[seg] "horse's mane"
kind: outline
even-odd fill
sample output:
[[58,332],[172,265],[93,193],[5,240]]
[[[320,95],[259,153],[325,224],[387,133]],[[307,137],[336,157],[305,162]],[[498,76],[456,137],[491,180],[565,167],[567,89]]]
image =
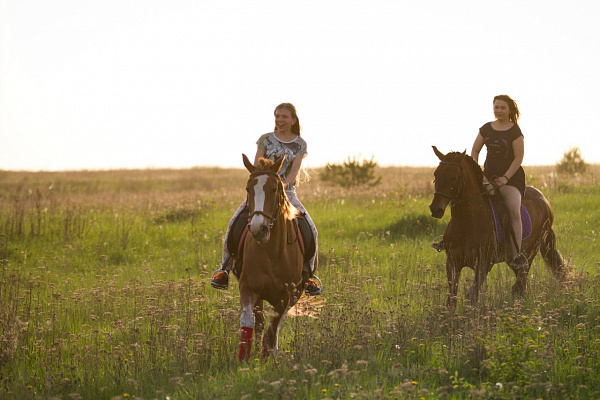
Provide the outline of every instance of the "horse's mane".
[[465,155],[461,152],[451,152],[446,155],[446,157],[451,158],[449,157],[456,158],[451,161],[455,162],[459,162],[462,157],[464,159],[468,167],[474,175],[480,191],[483,191],[483,172],[481,168],[477,162],[469,155]]
[[[278,178],[278,184],[280,199],[281,208],[281,212],[285,219],[293,219],[297,217],[300,211],[292,205],[289,201],[285,192],[284,183],[279,174],[277,174]],[[265,158],[260,158],[258,167],[256,168],[260,171],[271,171],[270,168],[274,163],[273,161]]]

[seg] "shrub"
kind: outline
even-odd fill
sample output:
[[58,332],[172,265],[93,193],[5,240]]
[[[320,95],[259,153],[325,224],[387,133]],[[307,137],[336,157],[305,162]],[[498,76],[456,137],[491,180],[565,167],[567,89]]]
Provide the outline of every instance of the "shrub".
[[583,173],[587,171],[588,166],[583,159],[579,147],[574,147],[563,153],[563,157],[561,161],[557,163],[557,169],[559,173],[566,173],[572,175],[579,173]]
[[363,185],[374,186],[380,183],[381,179],[381,176],[376,177],[374,169],[377,167],[377,163],[373,161],[373,156],[368,160],[359,161],[356,157],[349,157],[342,165],[338,164],[327,164],[325,169],[321,177],[324,181],[330,182],[346,188]]

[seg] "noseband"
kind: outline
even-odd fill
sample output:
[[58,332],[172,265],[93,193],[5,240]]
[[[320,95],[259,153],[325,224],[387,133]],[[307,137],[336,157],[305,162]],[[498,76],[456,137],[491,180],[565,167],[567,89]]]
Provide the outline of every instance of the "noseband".
[[449,199],[451,203],[456,204],[456,200],[458,199],[462,185],[463,183],[464,185],[463,167],[462,163],[453,162],[445,161],[441,161],[440,164],[451,165],[459,167],[458,183],[456,193],[454,196],[436,190],[433,195],[438,195]]
[[[276,198],[276,204],[275,209],[273,215],[269,215],[269,214],[263,211],[253,211],[249,216],[249,221],[255,215],[262,215],[270,221],[268,225],[270,230],[274,224],[281,211],[281,196],[280,191],[283,190],[283,183],[280,175],[274,172],[270,171],[257,171],[250,174],[250,179],[252,179],[262,175],[265,175],[273,177],[277,179],[277,190],[275,194]],[[248,200],[246,204],[249,204]]]

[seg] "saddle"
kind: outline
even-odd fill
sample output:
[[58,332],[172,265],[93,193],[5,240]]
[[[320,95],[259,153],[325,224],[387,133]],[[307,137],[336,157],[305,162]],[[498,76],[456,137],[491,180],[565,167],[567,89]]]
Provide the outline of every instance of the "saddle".
[[[239,280],[242,269],[244,242],[248,232],[249,214],[248,206],[242,210],[242,211],[236,218],[230,230],[227,241],[227,248],[234,262],[232,271]],[[292,227],[295,235],[289,235],[290,239],[288,241],[290,244],[298,240],[301,250],[303,254],[305,263],[310,261],[315,254],[316,249],[314,234],[304,214],[299,214],[293,221]]]
[[[505,244],[511,239],[513,232],[508,211],[503,201],[499,195],[489,195],[488,197],[492,210],[494,221],[494,226],[497,239],[500,244]],[[532,229],[532,225],[531,218],[528,211],[523,204],[520,209],[523,233],[522,240],[526,239],[531,235]]]

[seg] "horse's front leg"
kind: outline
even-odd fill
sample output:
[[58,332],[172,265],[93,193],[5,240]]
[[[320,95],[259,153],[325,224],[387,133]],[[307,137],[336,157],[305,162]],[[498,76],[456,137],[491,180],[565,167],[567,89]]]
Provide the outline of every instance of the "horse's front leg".
[[447,302],[447,306],[448,310],[453,312],[455,310],[457,303],[457,298],[459,278],[463,267],[457,262],[448,257],[446,259],[446,265],[447,279],[449,287]]
[[467,295],[467,299],[472,303],[470,304],[475,304],[478,300],[480,290],[486,280],[488,272],[490,271],[492,264],[487,260],[482,257],[475,260],[473,265],[474,273],[474,282]]
[[263,300],[259,300],[256,304],[254,308],[255,326],[255,336],[258,340],[263,337],[263,335],[265,324],[265,317],[264,313]]
[[278,348],[278,337],[280,329],[285,319],[285,317],[289,309],[289,300],[287,301],[282,300],[281,302],[273,307],[273,314],[271,315],[269,325],[267,330],[263,336],[262,347],[262,355],[264,359],[271,355],[276,357]]
[[248,361],[250,358],[252,346],[252,341],[255,324],[254,306],[258,299],[256,295],[252,293],[245,293],[246,291],[240,286],[240,299],[242,310],[240,317],[240,340],[238,356],[238,361]]

